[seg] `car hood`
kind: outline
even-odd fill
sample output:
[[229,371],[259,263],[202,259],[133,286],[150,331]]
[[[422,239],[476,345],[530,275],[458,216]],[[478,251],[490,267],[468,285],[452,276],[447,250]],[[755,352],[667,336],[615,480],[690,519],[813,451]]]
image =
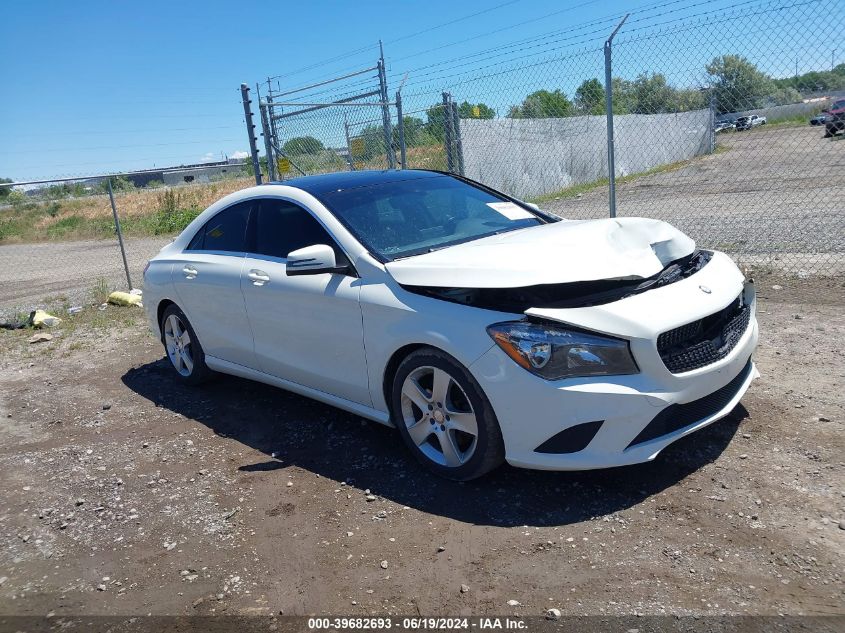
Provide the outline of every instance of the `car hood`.
[[616,279],[645,279],[658,273],[671,262],[692,253],[696,247],[693,240],[665,222],[642,218],[616,218],[584,221],[562,221],[495,235],[420,255],[387,263],[385,268],[397,282],[404,285],[434,287],[493,288],[512,288],[537,285]]

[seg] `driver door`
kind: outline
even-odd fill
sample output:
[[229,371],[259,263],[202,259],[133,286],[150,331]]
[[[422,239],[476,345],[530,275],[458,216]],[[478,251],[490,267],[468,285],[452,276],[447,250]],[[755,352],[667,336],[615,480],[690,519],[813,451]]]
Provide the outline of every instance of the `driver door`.
[[256,199],[250,222],[251,239],[241,275],[241,287],[254,337],[256,361],[260,370],[268,374],[369,406],[371,405],[363,340],[362,316],[359,301],[360,279],[351,275],[332,273],[292,276],[286,274],[287,253],[314,244],[326,244],[334,248],[338,264],[348,263],[347,257],[326,230],[309,211],[295,203],[277,198]]

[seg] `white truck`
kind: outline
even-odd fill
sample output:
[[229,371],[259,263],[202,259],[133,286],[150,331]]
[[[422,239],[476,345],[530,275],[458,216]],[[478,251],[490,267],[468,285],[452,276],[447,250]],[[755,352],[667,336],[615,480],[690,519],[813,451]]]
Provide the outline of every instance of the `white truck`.
[[751,115],[747,116],[739,117],[736,121],[735,127],[737,131],[748,130],[756,126],[765,125],[767,121],[765,116]]

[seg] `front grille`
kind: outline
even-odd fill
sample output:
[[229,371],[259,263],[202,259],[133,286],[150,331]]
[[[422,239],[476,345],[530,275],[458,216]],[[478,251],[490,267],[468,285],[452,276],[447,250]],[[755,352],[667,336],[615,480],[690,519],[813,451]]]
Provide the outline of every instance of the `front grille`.
[[716,362],[726,357],[733,349],[749,326],[751,311],[750,306],[743,303],[741,294],[736,300],[723,310],[704,318],[663,333],[658,337],[657,348],[661,358],[669,371],[675,374],[694,370]]
[[726,385],[718,390],[700,399],[684,404],[674,404],[667,407],[658,414],[638,435],[627,448],[664,436],[689,426],[718,413],[734,398],[745,382],[752,370],[752,364],[750,358],[742,371]]

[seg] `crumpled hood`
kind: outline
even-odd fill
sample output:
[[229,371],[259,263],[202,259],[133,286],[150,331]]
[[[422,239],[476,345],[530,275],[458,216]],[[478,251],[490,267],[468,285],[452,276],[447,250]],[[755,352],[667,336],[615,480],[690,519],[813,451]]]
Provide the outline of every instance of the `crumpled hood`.
[[509,288],[548,284],[617,279],[644,279],[656,274],[672,261],[692,253],[696,247],[694,241],[667,223],[652,219],[627,217],[622,218],[580,221],[562,221],[492,236],[386,264],[386,268],[399,284],[417,286],[477,288]]

